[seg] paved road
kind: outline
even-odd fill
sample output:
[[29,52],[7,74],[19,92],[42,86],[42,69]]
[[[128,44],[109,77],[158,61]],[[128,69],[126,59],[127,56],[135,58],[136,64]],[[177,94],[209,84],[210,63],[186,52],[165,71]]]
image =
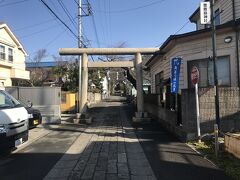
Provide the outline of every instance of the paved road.
[[94,123],[90,126],[82,133],[71,147],[48,174],[44,179],[80,179],[109,180],[126,179],[139,180],[143,179],[154,180],[156,179],[142,148],[134,132],[134,128],[129,123],[125,109],[127,107],[124,103],[118,102],[109,102],[105,103],[102,103],[92,108],[91,113],[94,118]]
[[209,162],[201,157],[185,144],[180,142],[157,124],[138,126],[138,130],[131,126],[131,108],[123,102],[115,102],[109,101],[97,105],[91,109],[91,114],[94,118],[94,123],[89,126],[83,126],[71,124],[53,125],[39,128],[31,130],[30,143],[22,147],[13,154],[5,158],[0,159],[0,179],[7,180],[50,179],[104,179],[108,180],[121,179],[144,179],[153,180],[158,179],[165,180],[182,179],[186,180],[195,179],[217,180],[224,179],[228,179],[223,172],[219,170]]
[[[62,125],[58,126],[54,124],[53,126],[41,127],[31,130],[30,139],[31,142],[31,137],[35,135],[36,139],[32,143],[25,147],[20,147],[21,150],[14,152],[10,156],[6,157],[0,159],[0,180],[32,180],[43,179],[46,175],[57,162],[61,158],[65,152],[71,145],[74,141],[85,128],[83,127],[70,127],[66,125]],[[39,139],[36,137],[41,137]]]

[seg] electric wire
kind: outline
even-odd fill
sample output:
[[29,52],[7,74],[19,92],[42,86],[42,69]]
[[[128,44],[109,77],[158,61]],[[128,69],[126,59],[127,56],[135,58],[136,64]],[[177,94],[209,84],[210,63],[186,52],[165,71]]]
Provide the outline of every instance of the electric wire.
[[79,3],[76,1],[78,0],[74,0],[74,1],[78,6],[79,8]]
[[64,12],[67,16],[75,28],[77,29],[77,26],[75,21],[74,20],[74,19],[68,10],[63,2],[64,1],[58,0],[58,2],[63,10]]
[[109,11],[108,15],[109,19],[108,18],[109,22],[109,31],[110,35],[109,33],[110,39],[111,44],[113,44],[112,39],[112,34],[111,21],[111,16],[110,12],[111,6],[110,0],[108,0],[108,5]]
[[[183,24],[180,29],[179,29],[172,35],[176,35],[190,23],[189,19],[188,21]],[[158,47],[162,45],[164,43],[161,43],[157,45],[154,47]]]
[[[4,7],[18,4],[28,1],[29,0],[20,0],[22,1],[17,1],[4,4],[1,5],[0,8]],[[2,0],[2,2],[3,2],[3,1]]]
[[66,28],[58,34],[52,39],[44,46],[46,48],[47,47],[54,42],[60,37],[61,37],[61,35],[65,32],[66,32],[67,29]]
[[190,21],[187,21],[179,30],[174,33],[175,36],[177,34],[190,23]]
[[78,38],[78,37],[66,23],[61,19],[59,17],[48,5],[44,0],[40,0],[49,11],[63,24],[71,33],[77,40]]
[[93,22],[95,37],[96,35],[96,41],[99,48],[100,46],[99,39],[96,25],[94,15],[93,13],[92,16],[91,15],[92,18],[92,22]]
[[32,36],[36,34],[37,34],[47,31],[51,29],[57,28],[60,26],[56,25],[52,25],[54,26],[50,26],[41,30],[35,32],[25,35],[18,37],[20,38],[24,38]]
[[52,21],[56,20],[56,18],[52,18],[54,19],[51,19],[37,23],[30,25],[21,27],[17,29],[13,29],[14,33],[15,32],[23,30],[30,28],[31,28],[44,24],[48,23]]
[[[104,14],[99,14],[98,18],[99,18],[98,22],[100,23],[101,28],[101,32],[102,32],[100,37],[102,37],[103,41],[106,42],[106,27],[104,25],[104,21],[101,20],[104,19],[99,17],[103,15]],[[98,6],[98,8],[101,9],[101,6],[99,1]],[[95,9],[92,8],[92,11],[94,15],[95,13]],[[102,42],[101,44],[103,44]]]
[[[106,31],[107,36],[107,40],[108,44],[110,44],[110,40],[109,33],[110,35],[108,23],[107,18],[108,20],[107,15],[107,13],[104,13],[105,18],[104,16]],[[103,4],[104,11],[107,12],[106,1],[107,0],[103,0],[104,3]]]
[[164,2],[166,0],[159,0],[161,1],[157,0],[159,1],[155,1],[151,3],[140,6],[133,8],[118,10],[112,11],[108,10],[110,11],[105,11],[95,10],[102,13],[123,13],[127,12],[134,11],[144,8],[155,5],[155,4],[159,4]]

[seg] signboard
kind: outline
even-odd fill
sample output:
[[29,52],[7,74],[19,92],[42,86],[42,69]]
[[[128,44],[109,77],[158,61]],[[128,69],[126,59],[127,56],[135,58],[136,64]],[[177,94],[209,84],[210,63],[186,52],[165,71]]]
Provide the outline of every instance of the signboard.
[[210,2],[201,2],[200,5],[200,23],[203,24],[211,24],[211,13],[210,6]]
[[195,66],[193,66],[191,70],[191,81],[193,85],[197,84],[199,80],[199,71],[197,67]]
[[179,83],[180,69],[182,58],[173,58],[171,62],[171,93],[178,93],[179,89]]

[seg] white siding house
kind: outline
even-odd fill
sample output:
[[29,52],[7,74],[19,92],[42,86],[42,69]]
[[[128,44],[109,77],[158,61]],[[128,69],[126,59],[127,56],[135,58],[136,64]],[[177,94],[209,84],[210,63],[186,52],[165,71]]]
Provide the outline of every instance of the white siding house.
[[0,23],[0,83],[4,84],[4,86],[11,86],[13,80],[24,79],[29,79],[29,71],[25,71],[25,59],[27,55],[27,54],[23,47],[16,37],[5,23]]

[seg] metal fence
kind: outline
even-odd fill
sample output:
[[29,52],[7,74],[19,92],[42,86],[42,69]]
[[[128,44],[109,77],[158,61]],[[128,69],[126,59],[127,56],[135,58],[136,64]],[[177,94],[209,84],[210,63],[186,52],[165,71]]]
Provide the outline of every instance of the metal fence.
[[14,97],[24,102],[31,101],[33,104],[33,108],[39,109],[43,117],[43,123],[60,123],[61,121],[61,112],[60,108],[61,102],[61,88],[57,87],[6,87],[6,91]]

